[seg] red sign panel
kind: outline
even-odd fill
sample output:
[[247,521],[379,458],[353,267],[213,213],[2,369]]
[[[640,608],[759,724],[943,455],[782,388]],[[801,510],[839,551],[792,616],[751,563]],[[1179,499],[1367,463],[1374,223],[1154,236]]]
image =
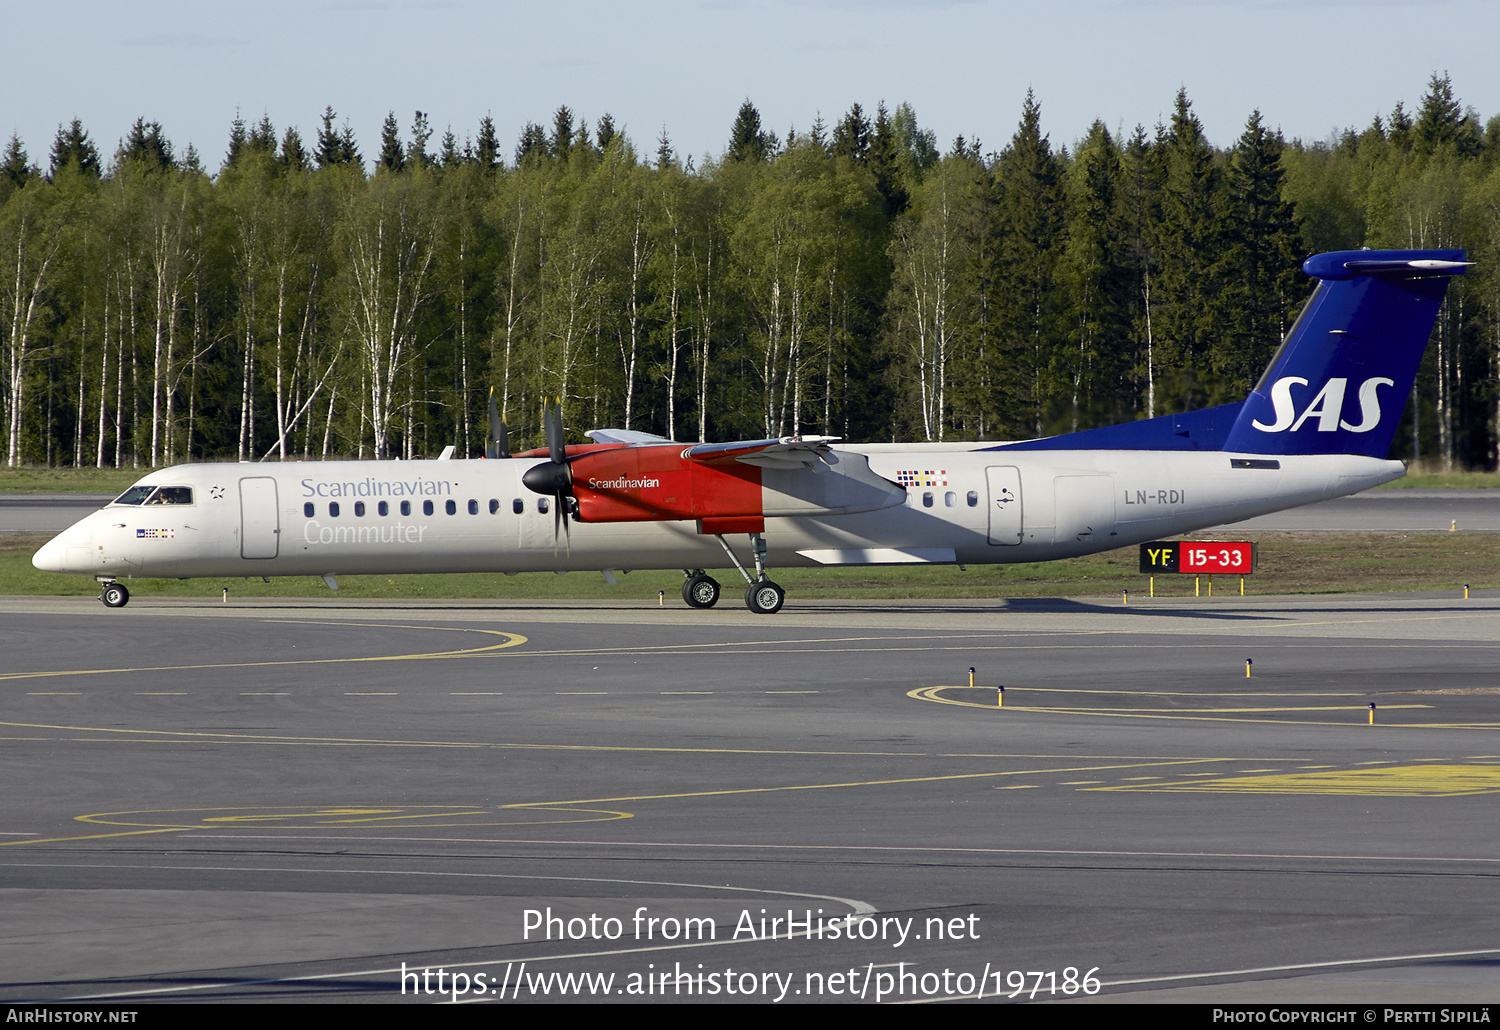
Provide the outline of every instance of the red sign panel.
[[1254,565],[1253,544],[1249,542],[1210,542],[1184,541],[1179,544],[1178,569],[1179,573],[1202,573],[1251,574]]

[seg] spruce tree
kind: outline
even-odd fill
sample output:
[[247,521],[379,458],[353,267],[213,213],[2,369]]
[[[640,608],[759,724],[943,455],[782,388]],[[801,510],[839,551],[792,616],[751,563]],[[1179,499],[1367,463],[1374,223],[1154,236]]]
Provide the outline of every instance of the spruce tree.
[[498,167],[500,159],[498,137],[491,117],[487,115],[481,120],[478,135],[475,143],[474,156],[481,170],[485,172],[492,172]]
[[159,122],[146,123],[143,118],[138,118],[121,144],[116,160],[122,163],[128,161],[137,163],[148,172],[161,172],[175,167],[172,146],[165,136]]
[[771,148],[769,135],[763,130],[759,112],[748,98],[741,105],[732,128],[729,144],[725,155],[727,160],[735,162],[748,161],[763,161],[767,159]]
[[1157,364],[1155,323],[1160,305],[1159,273],[1156,248],[1165,175],[1163,160],[1165,129],[1159,125],[1155,141],[1149,136],[1143,125],[1138,123],[1125,147],[1123,155],[1123,214],[1127,265],[1131,280],[1130,308],[1133,327],[1132,331],[1134,376],[1140,413],[1149,418],[1161,414],[1156,395]]
[[300,172],[306,170],[308,166],[308,157],[301,141],[300,134],[295,127],[289,126],[283,137],[279,154],[277,158],[278,164],[289,171]]
[[66,129],[60,126],[53,144],[50,162],[50,175],[54,178],[66,165],[75,164],[84,175],[98,178],[102,171],[100,157],[97,149],[82,126],[80,120],[75,117]]
[[607,113],[599,119],[596,126],[596,134],[597,146],[601,152],[607,152],[610,146],[620,135],[611,114]]
[[548,142],[549,153],[558,160],[566,161],[574,143],[574,113],[565,105],[560,105],[554,115],[552,132]]
[[1477,115],[1472,112],[1465,113],[1454,94],[1450,78],[1446,73],[1440,77],[1435,72],[1430,80],[1427,93],[1424,97],[1414,125],[1414,147],[1419,153],[1430,154],[1443,147],[1451,147],[1461,158],[1475,157],[1480,151],[1480,135]]
[[1101,121],[1095,121],[1073,157],[1068,176],[1068,222],[1060,278],[1066,286],[1068,340],[1055,364],[1070,392],[1071,430],[1125,421],[1133,417],[1133,400],[1121,388],[1132,372],[1128,346],[1133,287],[1129,259],[1125,175],[1122,150]]
[[1007,149],[1000,156],[996,179],[999,192],[999,305],[1007,354],[1003,357],[1010,377],[1019,388],[1011,410],[1013,431],[1039,436],[1046,434],[1055,392],[1052,369],[1059,340],[1059,314],[1054,285],[1063,217],[1060,163],[1040,129],[1040,105],[1028,90],[1020,123]]
[[336,115],[330,104],[321,117],[321,124],[317,135],[315,157],[319,169],[330,167],[342,163],[342,157],[339,133],[334,126]]
[[1167,387],[1172,411],[1189,410],[1220,399],[1209,379],[1207,352],[1222,325],[1218,304],[1224,273],[1219,170],[1200,121],[1192,110],[1184,88],[1179,90],[1163,152],[1165,179],[1156,251],[1160,269],[1159,286],[1158,351],[1172,381]]
[[1299,229],[1292,206],[1283,197],[1285,174],[1281,160],[1285,145],[1280,133],[1267,131],[1258,110],[1252,114],[1233,152],[1228,178],[1230,215],[1225,227],[1222,267],[1224,321],[1212,352],[1211,366],[1227,395],[1247,392],[1270,360],[1289,325],[1289,317],[1301,300],[1295,289]]
[[809,133],[809,139],[811,143],[827,152],[829,144],[826,124],[819,112],[815,118]]
[[451,169],[458,166],[466,160],[472,160],[472,148],[466,145],[464,153],[460,153],[455,135],[450,126],[445,132],[440,145],[438,163],[445,169]]
[[244,121],[238,111],[232,124],[229,142],[223,167],[228,168],[234,166],[244,152],[248,144],[249,135]]
[[1405,112],[1403,102],[1398,101],[1390,116],[1387,137],[1390,143],[1397,151],[1404,152],[1411,150],[1414,142],[1414,124],[1410,116]]
[[248,148],[255,153],[270,156],[275,155],[277,147],[276,133],[267,113],[250,132],[247,142]]
[[363,158],[358,146],[352,127],[346,121],[339,135],[338,146],[338,163],[358,166],[363,170]]
[[893,218],[907,208],[909,201],[909,190],[901,171],[900,162],[900,144],[897,137],[895,122],[890,118],[883,101],[878,105],[869,157],[869,166],[875,177],[877,189],[881,195],[885,214],[888,219]]
[[14,132],[0,161],[0,177],[13,188],[19,188],[40,175],[39,169],[32,165],[18,134]]
[[426,113],[416,110],[414,116],[412,131],[412,139],[406,150],[406,165],[416,168],[431,166],[433,161],[426,148],[433,133]]
[[591,142],[590,133],[586,120],[581,119],[574,134],[573,153],[585,153],[597,156],[602,148],[596,149]]
[[871,126],[858,103],[854,103],[848,112],[834,128],[831,150],[834,156],[842,156],[859,163],[864,163],[868,161],[871,139]]
[[390,111],[382,126],[380,151],[377,161],[377,168],[393,172],[399,172],[405,167],[406,159],[403,145],[399,136],[399,129],[393,111]]
[[521,133],[515,152],[515,162],[517,167],[534,164],[545,159],[549,152],[546,130],[538,123],[528,122]]
[[189,143],[183,156],[179,163],[180,170],[194,176],[206,174],[201,161],[200,155],[193,144]]

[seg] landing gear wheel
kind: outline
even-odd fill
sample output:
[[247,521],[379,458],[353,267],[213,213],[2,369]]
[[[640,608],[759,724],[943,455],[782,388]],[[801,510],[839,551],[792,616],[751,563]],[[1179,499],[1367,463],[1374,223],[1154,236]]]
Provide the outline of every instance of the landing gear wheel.
[[758,614],[774,614],[782,608],[785,596],[784,590],[769,580],[762,580],[749,586],[745,594],[745,603],[750,610]]
[[705,609],[713,607],[720,598],[720,584],[714,579],[702,573],[698,573],[685,580],[682,589],[683,600],[692,608]]
[[124,585],[117,583],[105,583],[102,588],[101,599],[104,605],[111,608],[122,608],[128,603],[130,595],[128,590]]

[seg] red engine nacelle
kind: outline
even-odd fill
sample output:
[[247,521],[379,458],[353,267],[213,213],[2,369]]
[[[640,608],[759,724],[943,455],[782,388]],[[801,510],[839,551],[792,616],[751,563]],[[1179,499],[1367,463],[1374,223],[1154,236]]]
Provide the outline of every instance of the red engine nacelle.
[[587,452],[570,462],[573,495],[576,499],[581,522],[620,522],[699,519],[738,521],[707,527],[708,531],[760,531],[751,521],[758,522],[763,514],[761,468],[731,460],[719,465],[684,459],[682,444],[655,446],[637,446]]

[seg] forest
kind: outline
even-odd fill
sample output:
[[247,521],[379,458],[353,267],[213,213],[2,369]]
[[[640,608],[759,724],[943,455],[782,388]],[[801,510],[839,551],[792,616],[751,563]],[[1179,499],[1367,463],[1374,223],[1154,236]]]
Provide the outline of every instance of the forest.
[[852,106],[835,124],[772,132],[748,99],[733,118],[722,155],[695,168],[665,134],[642,150],[606,115],[590,125],[566,107],[523,129],[509,152],[487,117],[462,141],[418,110],[405,133],[392,113],[371,155],[328,107],[310,143],[295,129],[235,119],[216,172],[192,146],[179,154],[158,123],[137,119],[108,159],[79,120],[59,127],[44,168],[13,135],[0,160],[0,436],[7,466],[152,467],[189,460],[430,457],[451,443],[461,456],[483,454],[491,388],[517,447],[540,445],[543,405],[560,398],[570,438],[611,425],[693,442],[821,433],[859,442],[1027,439],[1242,399],[1262,371],[1312,288],[1299,263],[1320,250],[1464,247],[1474,266],[1451,287],[1391,455],[1439,468],[1496,469],[1500,431],[1500,115],[1485,122],[1435,73],[1414,112],[1402,106],[1321,141],[1286,140],[1255,111],[1227,149],[1211,145],[1185,91],[1177,93],[1169,123],[1114,132],[1098,121],[1070,146],[1050,141],[1036,96],[1025,96],[1014,135],[997,151],[960,136],[944,150],[909,105]]

